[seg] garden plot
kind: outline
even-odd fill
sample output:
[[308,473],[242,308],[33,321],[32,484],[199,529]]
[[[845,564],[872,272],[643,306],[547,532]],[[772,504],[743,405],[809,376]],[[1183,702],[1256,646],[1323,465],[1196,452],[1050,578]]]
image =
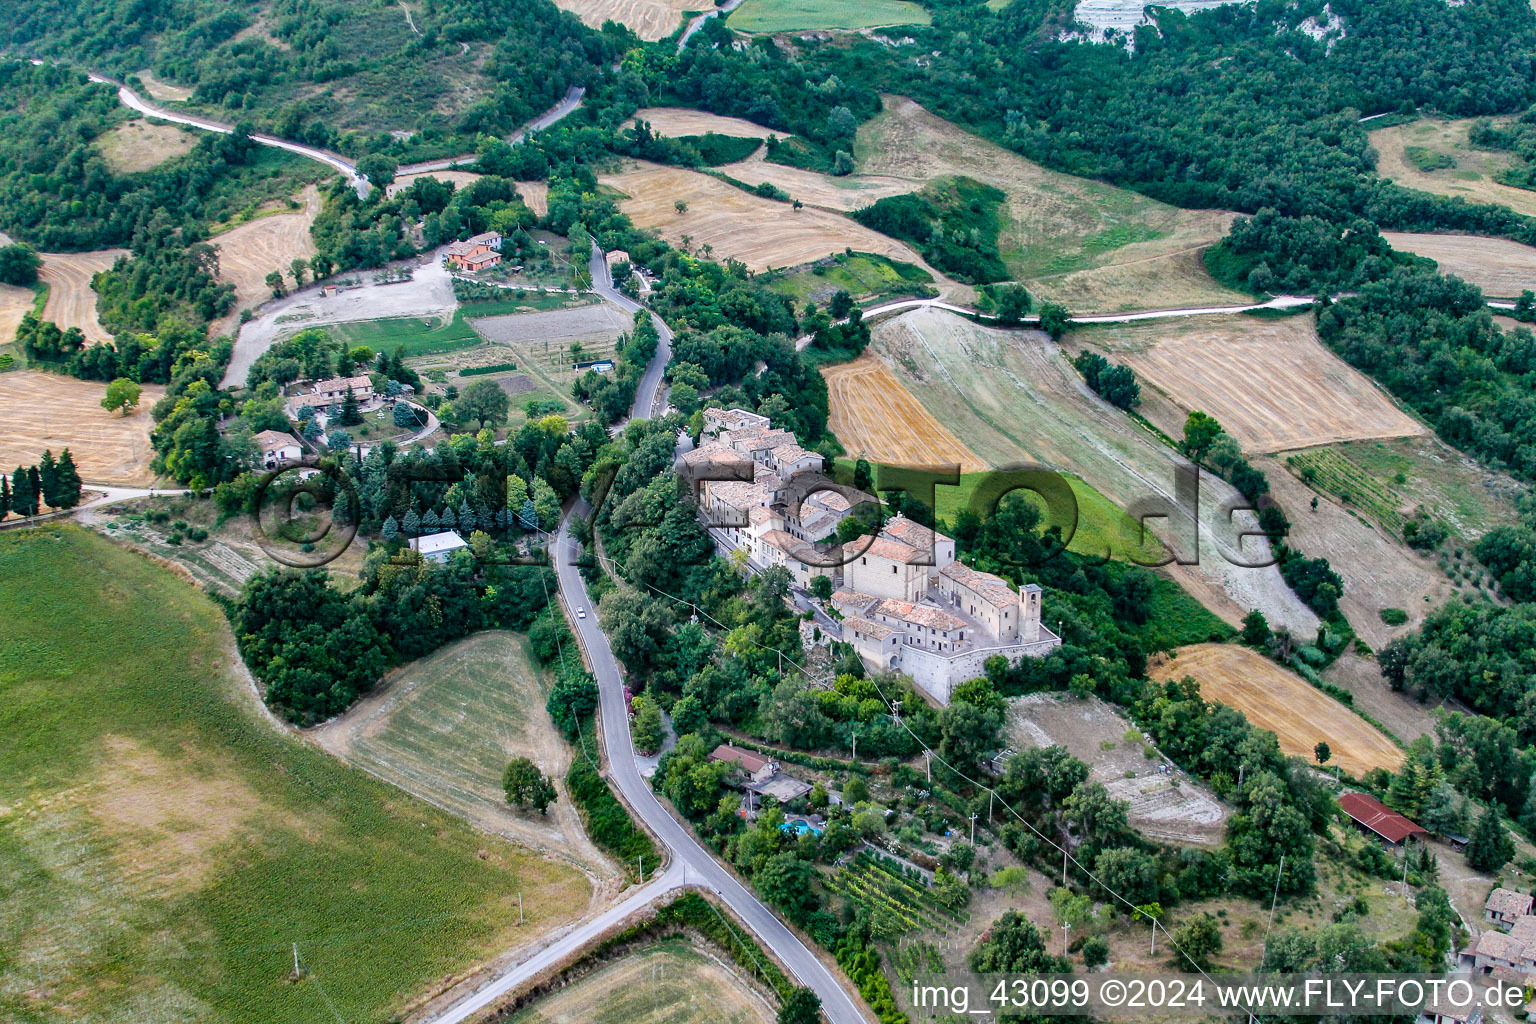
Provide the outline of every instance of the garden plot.
[[129,255],[123,248],[80,253],[42,253],[40,278],[50,287],[42,318],[53,322],[62,329],[79,327],[89,343],[107,342],[112,339],[97,319],[96,310],[97,295],[90,285],[95,274],[110,269],[117,259]]
[[1007,718],[1007,736],[1015,749],[1061,746],[1090,766],[1090,779],[1103,784],[1113,798],[1129,802],[1129,822],[1141,833],[1168,841],[1214,846],[1221,842],[1224,822],[1231,812],[1203,787],[1180,770],[1160,771],[1164,759],[1128,719],[1096,696],[1081,700],[1057,694],[1038,693],[1011,700]]
[[574,363],[615,358],[617,338],[633,328],[633,317],[610,303],[597,303],[568,309],[476,318],[472,324],[484,337],[517,353],[519,365],[526,365],[545,379],[557,394],[568,394],[570,383],[583,372],[574,369]]
[[[1076,476],[1116,506],[1130,511],[1140,502],[1155,501],[1175,510],[1171,519],[1149,519],[1148,524],[1161,540],[1200,560],[1196,565],[1169,565],[1168,572],[1201,603],[1229,623],[1236,624],[1249,609],[1260,608],[1272,625],[1285,625],[1299,635],[1312,635],[1318,618],[1298,600],[1273,566],[1249,569],[1234,564],[1221,554],[1226,549],[1246,561],[1258,561],[1263,553],[1251,537],[1238,552],[1234,527],[1221,510],[1224,504],[1241,500],[1231,486],[1209,474],[1201,474],[1198,528],[1191,514],[1173,503],[1175,468],[1185,462],[1161,440],[1089,390],[1058,346],[1038,331],[992,329],[939,310],[919,309],[875,325],[873,348],[925,408],[981,458],[994,467],[1034,461]],[[1243,513],[1244,529],[1257,530],[1250,514]]]
[[1143,322],[1073,331],[1069,342],[1099,348],[1113,361],[1131,365],[1142,385],[1143,415],[1172,437],[1181,436],[1187,412],[1198,409],[1213,415],[1247,452],[1272,452],[1348,440],[1423,435],[1424,426],[1398,408],[1376,384],[1335,356],[1317,338],[1313,318],[1306,314],[1271,319],[1240,315]]

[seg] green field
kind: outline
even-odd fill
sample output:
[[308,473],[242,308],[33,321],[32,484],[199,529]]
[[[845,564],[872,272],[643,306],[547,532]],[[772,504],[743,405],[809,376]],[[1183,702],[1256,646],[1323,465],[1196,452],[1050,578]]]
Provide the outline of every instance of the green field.
[[[0,1020],[286,1022],[389,1021],[413,994],[541,930],[570,920],[586,906],[588,886],[579,873],[492,838],[340,762],[268,722],[231,668],[233,642],[217,605],[174,575],[92,533],[67,527],[0,534],[0,823]],[[515,907],[520,890],[536,924],[517,932]],[[289,980],[295,941],[309,974],[297,983]]]
[[899,0],[875,0],[854,4],[841,0],[747,0],[742,6],[730,14],[728,23],[731,28],[748,33],[771,33],[822,30],[848,30],[899,25],[927,25],[931,20],[927,11],[916,4]]
[[[1164,547],[1153,535],[1142,538],[1138,524],[1108,499],[1076,476],[1066,475],[1077,504],[1077,526],[1068,544],[1068,550],[1084,555],[1101,556],[1108,550],[1114,558],[1125,560],[1134,555],[1141,562],[1153,562],[1163,557]],[[953,526],[958,513],[968,507],[977,488],[990,474],[980,472],[961,474],[959,486],[938,486],[935,491],[937,518]],[[854,460],[839,458],[835,468],[840,482],[851,483]],[[1031,499],[1044,511],[1044,504],[1031,495]],[[1047,522],[1045,526],[1066,524]]]
[[444,352],[481,344],[483,340],[457,311],[452,318],[445,321],[442,317],[408,317],[352,322],[328,325],[326,329],[334,337],[344,340],[348,346],[365,345],[377,352],[391,352],[403,345],[407,357]]
[[816,265],[785,274],[772,281],[769,286],[774,291],[791,298],[802,305],[809,300],[822,305],[838,290],[846,290],[857,299],[904,294],[919,294],[918,289],[932,283],[932,277],[920,267],[870,254],[836,255],[829,266]]

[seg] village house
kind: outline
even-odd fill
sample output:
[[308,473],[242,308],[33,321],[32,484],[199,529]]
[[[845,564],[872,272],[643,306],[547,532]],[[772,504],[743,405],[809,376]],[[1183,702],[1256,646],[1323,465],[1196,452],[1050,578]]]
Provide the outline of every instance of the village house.
[[472,237],[466,240],[450,243],[445,250],[445,259],[449,265],[470,272],[476,272],[500,264],[502,257],[501,250],[503,242],[502,236],[495,232],[486,232]]
[[779,771],[777,762],[763,755],[727,744],[721,744],[710,753],[708,761],[730,764],[743,773],[746,779],[751,782],[765,781]]
[[791,432],[775,429],[766,417],[738,409],[705,409],[701,446],[682,457],[683,470],[700,478],[700,512],[720,556],[745,556],[747,569],[758,573],[776,565],[787,569],[794,587],[808,591],[816,577],[829,577],[835,589],[830,605],[843,620],[825,629],[831,638],[850,643],[873,669],[903,672],[940,703],[947,703],[953,686],[983,674],[986,660],[997,655],[1014,664],[1023,656],[1039,656],[1060,645],[1060,639],[1041,625],[1042,590],[1034,584],[1018,589],[1004,579],[959,563],[954,540],[899,515],[886,523],[876,536],[865,535],[841,546],[834,541],[840,523],[873,496],[838,486],[821,474],[823,457],[800,446]]
[[1358,792],[1348,792],[1339,797],[1339,806],[1351,819],[1359,831],[1393,850],[1401,850],[1410,838],[1422,842],[1430,835],[1427,830],[1403,816],[1391,810],[1374,797]]
[[1536,971],[1536,916],[1525,915],[1517,919],[1508,933],[1496,930],[1485,931],[1468,947],[1458,953],[1459,966],[1473,973],[1524,985]]
[[778,762],[763,755],[727,744],[721,744],[709,755],[708,760],[732,765],[739,777],[738,784],[747,792],[746,811],[755,812],[761,796],[772,796],[783,805],[809,793],[813,787],[789,774],[781,771]]
[[1507,931],[1521,918],[1532,914],[1536,907],[1536,897],[1501,887],[1495,887],[1485,901],[1484,920],[1495,924]]
[[468,543],[455,531],[451,530],[408,539],[409,548],[420,553],[424,561],[440,564],[445,564],[456,550],[469,547]]
[[319,412],[326,412],[341,408],[349,391],[359,406],[374,402],[376,395],[371,378],[367,375],[330,378],[318,381],[298,381],[289,387],[290,397],[286,404],[290,411],[290,415],[296,416],[299,409],[307,405]]
[[302,456],[302,449],[298,441],[289,433],[273,430],[263,430],[255,435],[254,439],[260,451],[263,468],[272,469],[285,465],[299,462]]

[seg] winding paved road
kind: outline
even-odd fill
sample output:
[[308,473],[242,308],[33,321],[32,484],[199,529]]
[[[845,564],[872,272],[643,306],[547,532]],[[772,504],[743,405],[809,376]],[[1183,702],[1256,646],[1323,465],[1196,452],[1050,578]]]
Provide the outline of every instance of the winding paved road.
[[[659,335],[658,348],[648,365],[639,383],[631,414],[632,418],[649,418],[656,414],[658,400],[661,396],[663,375],[671,357],[672,331],[656,313],[650,312],[651,320]],[[614,287],[604,251],[593,241],[590,268],[594,292],[632,314],[643,309],[641,305]]]
[[693,36],[701,29],[708,20],[733,10],[742,4],[743,0],[727,0],[727,2],[714,9],[699,15],[694,18],[680,37],[677,45],[677,49],[680,54]]

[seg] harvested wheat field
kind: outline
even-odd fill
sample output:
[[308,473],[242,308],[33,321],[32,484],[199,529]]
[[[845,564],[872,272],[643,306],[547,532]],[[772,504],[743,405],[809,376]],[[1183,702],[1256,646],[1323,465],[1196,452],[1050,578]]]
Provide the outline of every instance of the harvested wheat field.
[[836,176],[767,161],[765,148],[744,160],[718,168],[724,173],[753,185],[768,182],[808,205],[841,213],[851,212],[887,197],[911,192],[921,184],[907,179],[887,175],[855,174]]
[[926,410],[880,358],[871,352],[866,352],[853,362],[821,369],[828,386],[830,411],[829,426],[851,457],[898,466],[943,466],[959,464],[962,472],[975,472],[990,468]]
[[1396,249],[1435,260],[1441,273],[1453,275],[1479,287],[1490,297],[1516,298],[1524,289],[1536,290],[1536,248],[1507,240],[1467,235],[1417,234],[1383,232],[1383,236]]
[[57,456],[65,447],[70,448],[84,481],[144,487],[156,478],[148,467],[153,451],[148,438],[153,426],[149,409],[164,393],[164,388],[144,385],[138,410],[124,417],[100,407],[106,385],[38,371],[20,370],[0,375],[0,468],[35,463],[48,448]]
[[12,285],[0,284],[0,345],[8,344],[15,338],[17,329],[22,319],[31,309],[35,300],[34,294],[30,289]]
[[129,255],[123,248],[80,253],[42,253],[41,279],[50,286],[43,317],[57,324],[60,328],[79,327],[90,343],[111,341],[110,335],[100,324],[96,315],[96,293],[92,290],[91,281],[96,273],[109,269],[118,257]]
[[[1402,186],[1482,204],[1506,206],[1527,216],[1536,216],[1536,191],[1503,185],[1494,180],[1494,175],[1519,161],[1512,153],[1472,148],[1467,139],[1468,132],[1475,119],[1447,120],[1422,119],[1411,123],[1369,132],[1369,141],[1378,154],[1376,169],[1378,174]],[[1410,147],[1418,147],[1428,156],[1449,157],[1455,165],[1426,171],[1418,169],[1408,151]],[[1508,118],[1494,123],[1506,123]]]
[[672,937],[630,952],[557,989],[510,1018],[510,1024],[771,1024],[777,1017],[767,999],[745,980],[740,970],[721,961],[713,950],[682,937]]
[[211,241],[219,247],[219,280],[235,284],[236,298],[230,313],[210,326],[210,336],[233,333],[241,309],[257,307],[271,297],[271,290],[263,281],[268,273],[278,269],[290,281],[290,262],[296,258],[308,259],[317,252],[309,230],[322,205],[318,190],[311,185],[301,194],[302,208],[298,211],[262,216],[213,237]]
[[397,176],[386,189],[386,195],[391,198],[414,185],[416,181],[429,178],[444,183],[452,183],[458,191],[478,180],[485,175],[469,171],[451,169],[424,172]]
[[558,0],[556,7],[574,13],[585,24],[594,29],[601,28],[604,21],[613,20],[629,28],[646,41],[656,41],[670,35],[680,27],[684,12],[704,9],[704,5],[695,0]]
[[135,173],[149,170],[165,162],[190,152],[196,144],[197,136],[190,130],[184,130],[177,125],[137,119],[125,122],[98,139],[97,146],[112,167],[122,173]]
[[541,217],[546,216],[548,212],[548,182],[517,182],[517,190],[524,203],[532,212]]
[[[680,245],[687,235],[690,249],[701,252],[707,245],[712,259],[737,259],[753,271],[798,266],[850,247],[926,267],[921,258],[906,245],[836,214],[809,208],[795,211],[787,204],[753,195],[702,173],[642,162],[630,162],[628,171],[602,176],[601,181],[627,195],[620,207],[641,228],[654,229],[671,244]],[[686,203],[686,212],[678,213],[674,204],[679,201]]]
[[995,186],[1009,194],[999,247],[1010,272],[1040,297],[1063,303],[1076,312],[1106,312],[1244,302],[1249,298],[1218,285],[1205,270],[1199,254],[1226,234],[1234,215],[1220,211],[1185,211],[1097,181],[1051,171],[941,119],[909,99],[887,96],[884,112],[860,127],[855,150],[859,176],[910,181],[909,192],[937,178],[961,174]]
[[[1220,512],[1224,503],[1240,500],[1232,486],[1211,474],[1201,474],[1198,518],[1175,500],[1175,471],[1184,461],[1154,435],[1088,389],[1059,346],[1039,331],[996,329],[935,309],[918,309],[874,325],[872,347],[922,405],[982,459],[997,467],[1033,461],[1079,477],[1116,508],[1129,510],[1146,501],[1165,503],[1176,512],[1169,520],[1149,520],[1151,531],[1186,557],[1199,556],[1199,565],[1171,565],[1167,570],[1193,596],[1218,616],[1235,625],[1249,609],[1260,608],[1272,625],[1285,625],[1298,635],[1313,635],[1319,620],[1288,588],[1276,567],[1242,568],[1227,557],[1250,562],[1268,550],[1252,538],[1238,539],[1235,525]],[[1243,529],[1257,529],[1251,513],[1236,517]]]
[[1252,650],[1235,644],[1202,644],[1181,648],[1172,659],[1148,666],[1149,678],[1160,681],[1192,675],[1200,684],[1203,697],[1239,709],[1254,726],[1276,732],[1282,752],[1313,761],[1316,743],[1327,742],[1332,752],[1332,762],[1357,777],[1376,767],[1396,770],[1406,760],[1403,753],[1391,740],[1344,705],[1311,686],[1306,681]]
[[745,138],[761,138],[780,133],[746,120],[683,107],[649,107],[638,110],[624,126],[629,127],[636,121],[644,121],[650,125],[654,133],[665,136],[678,137],[710,133]]
[[1318,341],[1311,315],[1295,315],[1279,319],[1234,315],[1145,322],[1075,331],[1071,341],[1100,348],[1114,361],[1130,364],[1142,383],[1144,415],[1171,436],[1180,436],[1187,412],[1200,409],[1215,417],[1247,452],[1271,452],[1356,439],[1416,436],[1425,428],[1401,410],[1371,381],[1339,359]]

